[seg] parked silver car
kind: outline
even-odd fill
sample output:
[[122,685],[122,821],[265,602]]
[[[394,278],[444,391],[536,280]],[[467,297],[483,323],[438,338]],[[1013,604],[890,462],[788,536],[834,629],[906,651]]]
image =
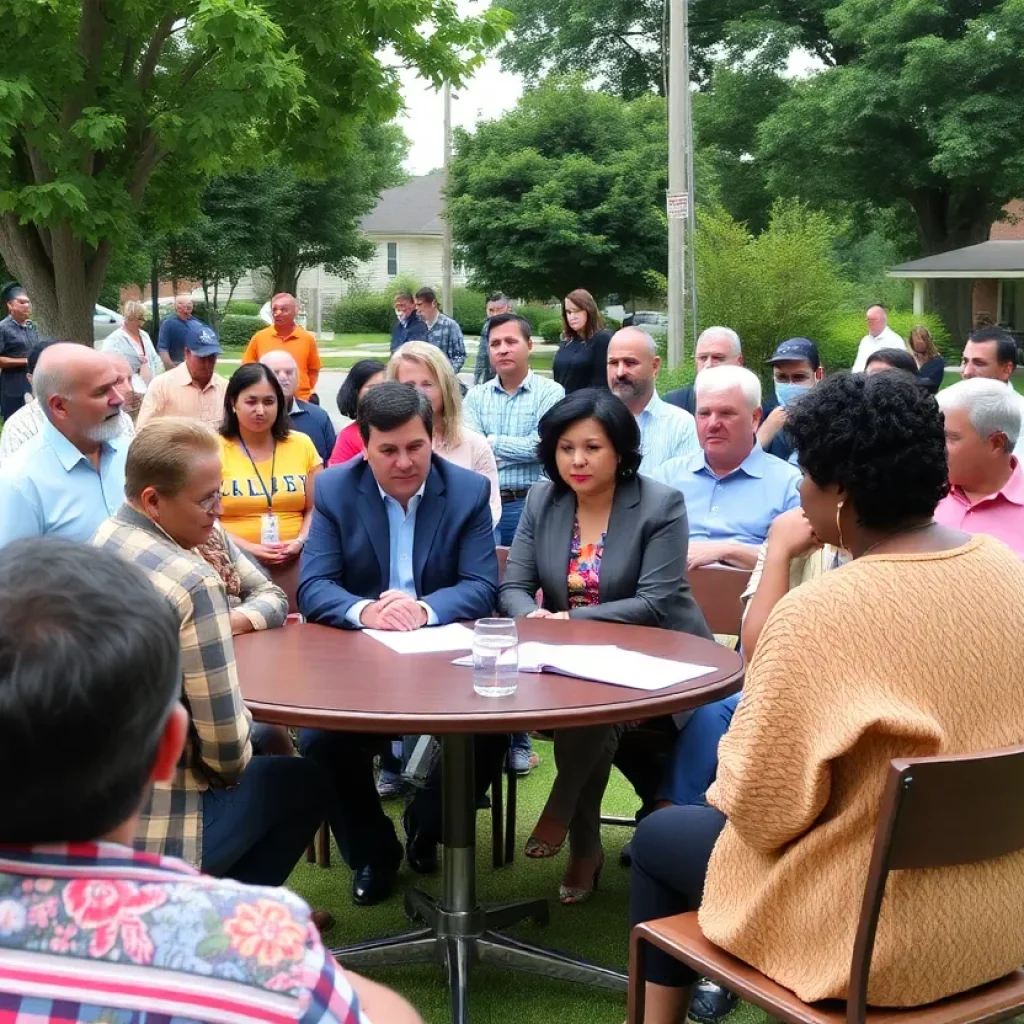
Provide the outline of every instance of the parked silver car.
[[94,346],[98,347],[100,343],[123,324],[123,318],[120,313],[97,304],[94,308]]

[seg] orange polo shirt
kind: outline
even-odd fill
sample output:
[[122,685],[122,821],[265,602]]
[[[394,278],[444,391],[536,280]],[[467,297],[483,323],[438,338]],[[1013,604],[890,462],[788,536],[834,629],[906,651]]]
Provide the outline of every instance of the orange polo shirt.
[[308,400],[316,385],[321,367],[321,362],[316,341],[314,335],[296,324],[286,337],[282,337],[273,325],[259,331],[251,339],[242,357],[242,363],[258,362],[268,352],[279,350],[287,351],[295,360],[298,367],[298,382],[295,396],[301,400]]

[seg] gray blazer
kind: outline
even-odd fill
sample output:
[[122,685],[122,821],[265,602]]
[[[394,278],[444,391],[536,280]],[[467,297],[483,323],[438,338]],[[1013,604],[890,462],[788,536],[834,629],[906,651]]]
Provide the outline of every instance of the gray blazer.
[[[712,636],[693,598],[686,575],[688,539],[688,522],[683,495],[675,489],[640,476],[616,486],[600,568],[599,605],[571,610],[571,618],[600,620],[672,629],[708,638]],[[553,612],[568,610],[567,568],[576,511],[576,498],[571,490],[558,495],[550,482],[538,482],[531,488],[513,541],[498,604],[503,613],[516,618],[537,610],[535,595],[539,587],[543,590],[544,607]]]

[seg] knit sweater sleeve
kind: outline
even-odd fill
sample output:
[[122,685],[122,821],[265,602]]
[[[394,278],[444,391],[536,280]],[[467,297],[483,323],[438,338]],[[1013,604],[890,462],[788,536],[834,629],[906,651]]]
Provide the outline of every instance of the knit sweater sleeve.
[[773,611],[761,635],[731,727],[720,743],[717,780],[707,793],[707,801],[723,812],[740,837],[751,847],[766,854],[780,849],[811,829],[831,794],[831,761],[849,742],[842,694],[836,692],[830,667],[843,657],[835,648],[827,651],[818,643],[819,629],[806,607],[803,593],[788,593]]

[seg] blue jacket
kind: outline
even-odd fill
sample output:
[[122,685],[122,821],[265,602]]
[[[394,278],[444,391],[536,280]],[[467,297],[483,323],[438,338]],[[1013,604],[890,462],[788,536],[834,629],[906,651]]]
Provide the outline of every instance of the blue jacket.
[[[354,603],[365,599],[376,600],[390,585],[390,539],[387,512],[369,462],[360,459],[322,471],[316,481],[314,514],[301,561],[298,606],[307,621],[351,629],[344,616]],[[498,568],[490,506],[490,482],[484,477],[434,455],[416,515],[413,558],[417,598],[428,602],[441,624],[488,616],[495,606],[498,587]]]
[[417,340],[426,342],[428,335],[426,322],[414,311],[404,325],[397,317],[392,330],[390,344],[390,350],[393,354],[399,347],[409,341]]
[[337,439],[336,431],[328,413],[316,404],[295,399],[290,416],[290,422],[292,428],[309,436],[326,466]]

